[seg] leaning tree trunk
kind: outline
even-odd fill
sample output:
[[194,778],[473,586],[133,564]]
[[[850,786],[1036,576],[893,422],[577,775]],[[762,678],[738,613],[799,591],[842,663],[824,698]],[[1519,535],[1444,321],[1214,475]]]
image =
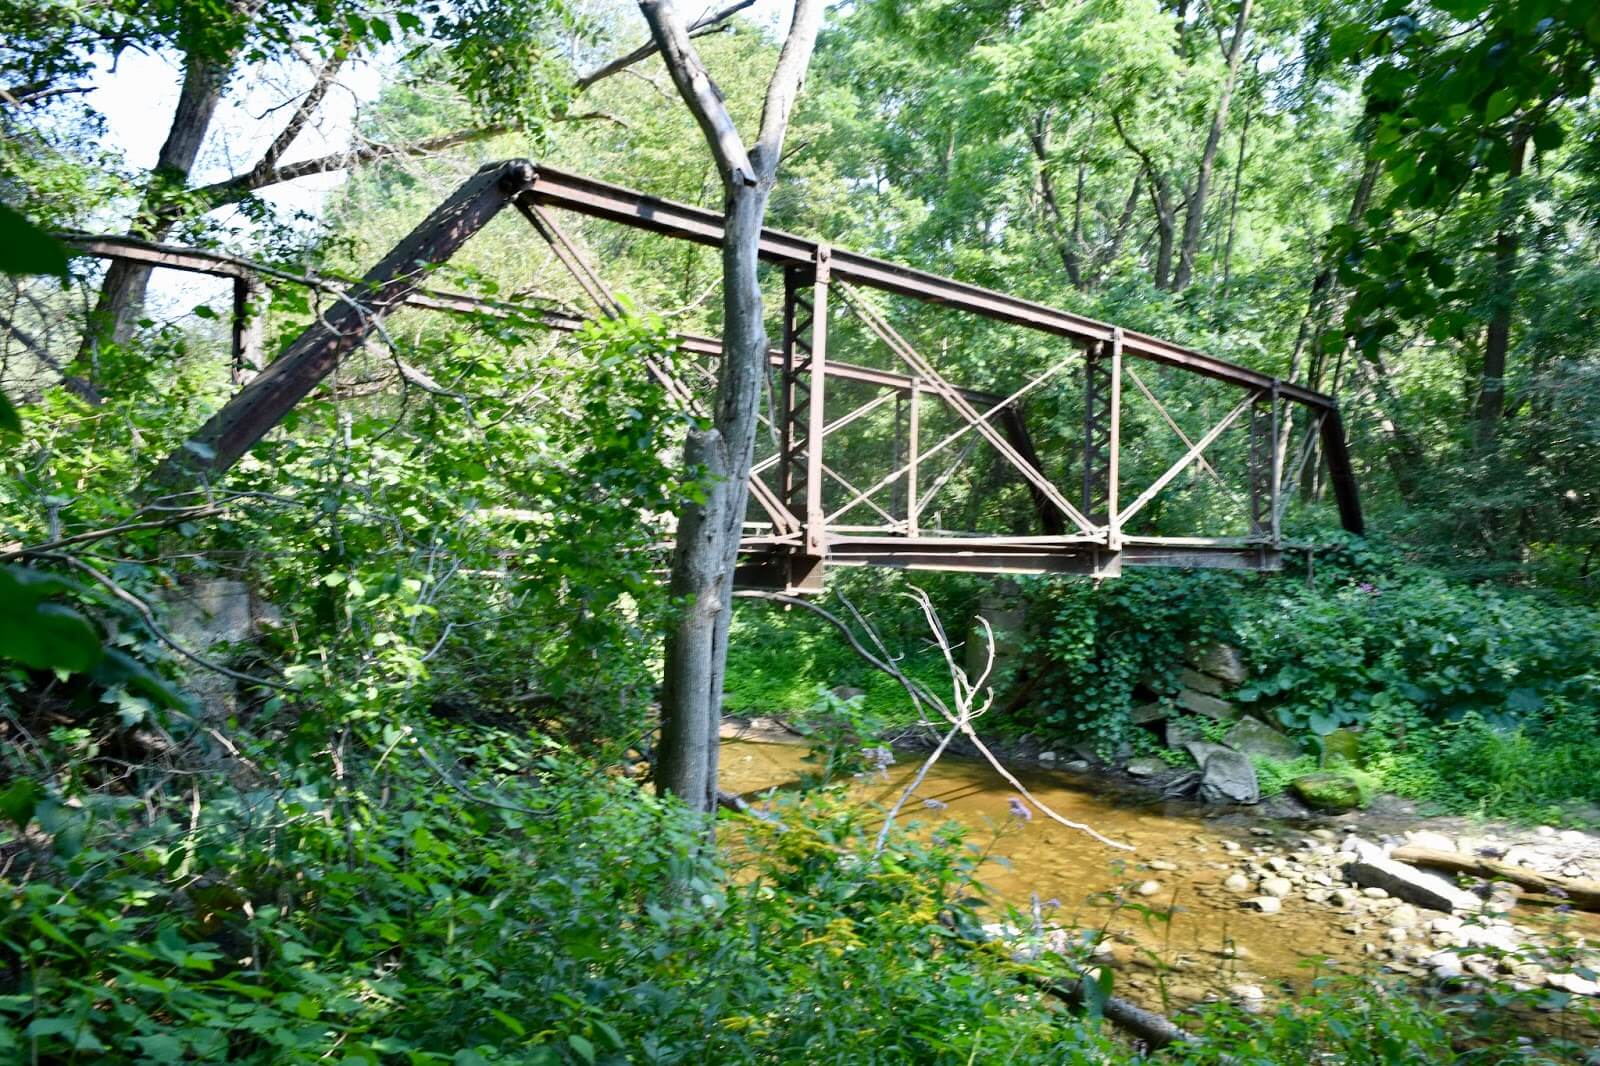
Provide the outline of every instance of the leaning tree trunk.
[[[129,236],[152,240],[164,239],[179,219],[169,206],[174,192],[185,187],[219,105],[228,73],[228,63],[191,55],[186,61],[183,85],[166,140],[129,230]],[[101,345],[127,343],[143,310],[151,267],[117,260],[108,268],[79,350],[79,362],[90,366]]]
[[1206,207],[1222,136],[1225,131],[1243,49],[1243,43],[1253,0],[1242,0],[1234,27],[1234,33],[1227,55],[1227,73],[1220,92],[1195,182],[1188,198],[1183,235],[1176,270],[1172,280],[1172,289],[1179,292],[1189,285],[1200,244]]

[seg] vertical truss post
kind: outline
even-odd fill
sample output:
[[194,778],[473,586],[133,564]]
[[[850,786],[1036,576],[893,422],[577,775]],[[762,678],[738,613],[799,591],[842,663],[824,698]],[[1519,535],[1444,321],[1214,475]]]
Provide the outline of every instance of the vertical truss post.
[[1259,392],[1251,408],[1250,427],[1250,446],[1251,536],[1268,540],[1276,548],[1280,539],[1279,499],[1282,459],[1279,444],[1279,389],[1276,379],[1270,388]]
[[918,498],[918,479],[919,469],[921,389],[919,381],[913,380],[909,393],[908,428],[908,453],[906,483],[906,536],[917,536],[920,505]]
[[826,546],[825,515],[822,504],[827,307],[829,248],[820,245],[814,265],[786,268],[783,334],[783,366],[779,485],[785,505],[802,520],[802,557],[791,570],[791,586],[820,591],[822,559]]
[[1107,546],[1113,550],[1120,549],[1121,536],[1118,493],[1120,478],[1120,420],[1123,341],[1123,330],[1118,326],[1109,340],[1099,343],[1089,350],[1085,363],[1084,445],[1082,510],[1092,523],[1105,528]]

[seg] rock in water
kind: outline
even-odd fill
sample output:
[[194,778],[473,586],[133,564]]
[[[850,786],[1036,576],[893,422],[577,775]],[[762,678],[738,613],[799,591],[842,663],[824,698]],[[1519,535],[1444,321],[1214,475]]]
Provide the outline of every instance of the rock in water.
[[1315,809],[1333,812],[1349,811],[1361,805],[1359,787],[1353,779],[1341,773],[1330,771],[1320,771],[1294,779],[1290,784],[1291,791],[1304,802]]
[[1376,889],[1417,906],[1448,913],[1480,910],[1482,903],[1475,895],[1457,887],[1449,879],[1385,857],[1379,849],[1367,844],[1357,850],[1358,859],[1344,867],[1344,874],[1349,881],[1364,887],[1366,892]]
[[1228,746],[1247,755],[1255,755],[1289,762],[1302,754],[1299,744],[1283,733],[1255,719],[1246,717],[1236,722],[1228,731],[1223,739]]
[[1204,802],[1254,804],[1260,801],[1259,786],[1254,767],[1247,755],[1223,749],[1206,754],[1202,767],[1202,778],[1199,791],[1200,797]]
[[1141,757],[1130,761],[1126,768],[1128,773],[1136,777],[1147,777],[1156,775],[1166,770],[1168,765],[1160,759],[1151,757]]

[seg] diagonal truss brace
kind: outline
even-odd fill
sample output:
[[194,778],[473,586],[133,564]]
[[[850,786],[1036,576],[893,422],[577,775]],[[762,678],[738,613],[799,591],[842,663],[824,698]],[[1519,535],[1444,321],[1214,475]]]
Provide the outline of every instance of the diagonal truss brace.
[[[1031,486],[1077,526],[1084,536],[1096,536],[1094,524],[1066,499],[1055,486],[1006,439],[989,421],[994,414],[1010,406],[1021,394],[1015,394],[982,415],[945,379],[852,288],[842,284],[837,287],[845,302],[865,325],[913,370],[926,388],[941,399],[968,423],[962,432],[971,429],[977,432],[1018,471]],[[1068,360],[1064,359],[1048,371],[1045,376],[1066,365]]]

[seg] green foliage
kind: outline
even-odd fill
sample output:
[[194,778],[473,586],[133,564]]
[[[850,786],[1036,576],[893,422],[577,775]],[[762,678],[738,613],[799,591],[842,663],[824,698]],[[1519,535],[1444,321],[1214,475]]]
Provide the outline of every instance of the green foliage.
[[819,687],[814,701],[800,718],[799,725],[811,739],[811,746],[804,760],[816,768],[801,775],[801,786],[808,788],[826,787],[846,776],[858,776],[870,770],[880,770],[893,763],[893,755],[890,749],[873,744],[882,731],[883,722],[865,709],[865,696],[855,696],[844,700],[826,687]]
[[1128,713],[1134,706],[1134,689],[1141,684],[1159,691],[1173,691],[1189,645],[1226,636],[1230,630],[1232,576],[1199,572],[1133,572],[1113,581],[1091,583],[1078,579],[1037,579],[1024,584],[1030,601],[1031,635],[1024,652],[1031,671],[1038,679],[1027,705],[1018,711],[1018,726],[1069,739],[1086,739],[1107,753],[1131,738]]
[[[849,687],[864,691],[863,709],[886,730],[916,723],[916,710],[901,684],[863,660],[834,628],[808,611],[783,609],[752,601],[736,605],[724,691],[724,708],[731,714],[793,716],[813,705],[819,688]],[[950,683],[946,662],[928,634],[926,618],[902,590],[908,579],[890,571],[864,571],[829,574],[830,590],[820,603],[849,620],[844,600],[854,603],[898,658],[899,666],[907,675],[936,692],[948,692]],[[919,574],[913,583],[930,591],[946,624],[958,630],[950,635],[959,642],[977,607],[977,584],[958,575]],[[1004,693],[1006,678],[993,678],[997,691]]]
[[1560,713],[1513,726],[1495,725],[1474,714],[1429,730],[1379,740],[1377,754],[1370,767],[1388,790],[1432,801],[1453,811],[1539,820],[1593,822],[1600,804],[1600,758],[1594,740],[1597,725],[1594,711]]
[[[784,828],[740,822],[725,829],[745,846],[739,869],[720,870],[682,810],[601,774],[549,741],[484,728],[446,730],[418,719],[361,727],[334,742],[312,741],[299,753],[269,742],[249,745],[242,787],[209,788],[153,819],[144,804],[84,791],[76,782],[38,806],[26,883],[9,882],[0,921],[0,947],[20,979],[0,1004],[0,1048],[52,1058],[77,1050],[111,1063],[183,1058],[237,1062],[316,1062],[334,1048],[350,1061],[572,1063],[621,1059],[652,1062],[883,1061],[966,1062],[982,1048],[1006,1048],[1026,1062],[1110,1046],[1058,1019],[1019,984],[1000,997],[1011,965],[1001,956],[969,951],[972,859],[953,836],[895,853],[876,868],[862,862],[871,841],[856,812],[828,798],[783,808]],[[436,768],[430,753],[449,750],[454,768]]]
[[1291,731],[1324,734],[1342,726],[1363,725],[1379,716],[1388,723],[1437,723],[1473,714],[1502,727],[1537,715],[1562,703],[1591,706],[1600,700],[1600,675],[1594,670],[1593,648],[1600,643],[1600,614],[1542,600],[1539,596],[1453,583],[1438,575],[1395,567],[1358,581],[1329,581],[1311,588],[1289,586],[1269,595],[1238,626],[1255,676],[1235,694],[1241,701],[1262,703]]
[[1261,796],[1270,797],[1282,794],[1293,779],[1318,769],[1316,758],[1308,756],[1286,762],[1260,756],[1254,756],[1250,758],[1255,768]]

